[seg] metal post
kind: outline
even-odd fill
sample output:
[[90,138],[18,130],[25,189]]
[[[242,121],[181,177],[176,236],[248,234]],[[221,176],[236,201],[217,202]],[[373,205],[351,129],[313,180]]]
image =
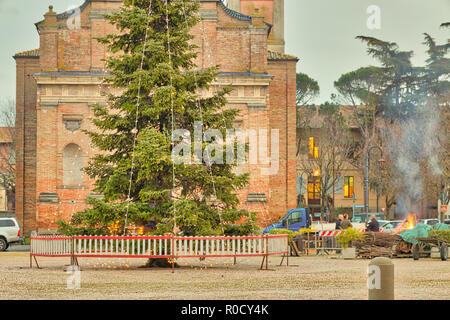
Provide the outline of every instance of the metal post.
[[286,258],[287,264],[288,267],[289,265],[289,237],[287,237],[287,242],[286,253],[283,254],[282,259],[280,263],[280,265],[281,267],[283,263],[285,258]]
[[71,264],[72,266],[75,265],[74,247],[74,238],[72,235],[71,240]]
[[268,248],[269,250],[268,241],[268,236],[266,236],[266,270],[268,270],[268,259],[269,255]]
[[174,266],[175,260],[174,256],[175,258],[174,253],[175,253],[174,250],[174,238],[172,234],[171,240],[171,244],[172,252],[171,251],[172,258],[172,262],[171,260],[172,266],[172,273],[174,273]]
[[289,235],[287,238],[287,248],[286,253],[287,251],[286,255],[287,259],[287,266],[289,266],[289,257],[290,253],[289,248],[290,250],[289,241]]
[[370,152],[371,148],[369,148],[367,152],[365,164],[364,173],[364,203],[365,213],[368,214],[369,212],[369,176],[368,178],[369,172]]
[[31,240],[33,240],[30,236],[30,268],[33,268],[32,261],[32,257],[33,249],[32,245],[33,241]]
[[[332,162],[332,177],[333,185],[332,183],[333,188],[332,192],[333,196],[332,197],[333,200],[332,207],[334,213],[335,205],[335,186],[336,182],[335,173],[335,153],[334,155],[335,149],[335,144],[333,144]],[[330,214],[329,218],[331,221],[331,208],[330,210]]]
[[380,147],[375,145],[376,146],[369,147],[367,151],[364,171],[364,204],[366,216],[366,220],[368,218],[367,215],[369,212],[369,171],[370,157],[370,153],[372,149],[377,148],[383,153],[383,151]]

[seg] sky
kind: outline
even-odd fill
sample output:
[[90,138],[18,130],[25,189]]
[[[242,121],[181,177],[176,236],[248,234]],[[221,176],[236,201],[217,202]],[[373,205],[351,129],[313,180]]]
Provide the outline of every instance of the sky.
[[[402,51],[414,51],[413,64],[422,66],[426,58],[426,48],[423,44],[423,33],[427,32],[440,43],[445,43],[450,36],[450,30],[440,29],[439,25],[450,20],[450,0],[285,0],[285,29],[286,53],[298,56],[300,60],[296,71],[305,73],[319,82],[322,94],[313,102],[322,103],[328,100],[334,91],[333,83],[342,74],[366,65],[376,65],[375,61],[366,54],[366,45],[354,38],[359,35],[372,36],[384,40],[397,43]],[[0,99],[15,98],[15,63],[12,57],[16,52],[39,48],[39,38],[34,23],[43,19],[43,14],[47,12],[50,4],[54,6],[54,10],[59,13],[84,2],[83,0],[0,0],[0,72]],[[379,29],[369,29],[366,23],[368,19],[379,23]],[[373,11],[366,13],[370,5],[379,8],[379,15],[375,16]]]

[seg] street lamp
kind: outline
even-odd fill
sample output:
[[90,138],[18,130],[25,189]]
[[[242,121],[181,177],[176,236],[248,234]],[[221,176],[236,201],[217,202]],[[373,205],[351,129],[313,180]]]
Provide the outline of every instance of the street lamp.
[[[369,147],[366,157],[365,173],[364,184],[364,203],[365,213],[368,214],[369,212],[369,172],[370,154],[373,149],[378,148],[380,151],[382,156],[383,154],[383,150],[378,146],[371,146],[373,147]],[[386,160],[382,158],[378,160],[381,163],[386,161]]]

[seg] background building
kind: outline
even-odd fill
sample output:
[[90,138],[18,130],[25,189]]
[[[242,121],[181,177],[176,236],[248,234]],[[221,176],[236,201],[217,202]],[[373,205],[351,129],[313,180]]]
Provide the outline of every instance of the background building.
[[14,215],[15,205],[15,159],[14,136],[15,129],[12,127],[0,127],[0,216],[10,215]]
[[[80,171],[94,153],[90,146],[88,137],[82,133],[82,129],[93,129],[89,119],[93,114],[92,105],[107,103],[102,93],[102,81],[107,74],[103,61],[108,55],[108,50],[94,39],[115,32],[114,28],[104,19],[104,15],[120,7],[122,0],[86,0],[77,10],[57,14],[51,8],[36,25],[40,39],[40,48],[16,54],[17,74],[17,121],[17,164],[16,215],[26,234],[33,230],[44,232],[54,230],[58,219],[70,219],[71,215],[85,208],[87,196],[102,196],[93,194],[93,181]],[[250,185],[239,193],[242,206],[251,211],[259,212],[260,224],[265,225],[285,214],[288,209],[296,207],[296,66],[298,58],[284,54],[284,0],[228,1],[228,8],[219,0],[201,0],[201,15],[204,21],[192,29],[194,41],[200,49],[196,63],[200,69],[219,64],[221,72],[216,82],[217,86],[225,85],[232,86],[234,90],[228,98],[228,107],[239,108],[241,112],[235,126],[243,129],[264,130],[279,129],[279,169],[276,175],[261,175],[261,168],[270,166],[247,164],[237,169],[243,172],[250,172]],[[79,12],[79,26],[73,27],[74,12]]]
[[[297,127],[297,193],[299,206],[305,206],[311,209],[317,220],[320,216],[322,203],[332,211],[332,218],[341,213],[352,213],[354,205],[359,212],[364,212],[364,169],[356,163],[352,163],[351,159],[354,155],[354,148],[362,138],[358,127],[350,122],[347,133],[349,141],[347,145],[339,140],[345,138],[338,130],[335,136],[329,131],[323,118],[318,111],[318,105],[315,112],[311,114],[306,125]],[[373,189],[369,189],[369,212],[380,212],[386,208],[386,201],[384,196],[376,193]],[[372,154],[373,160],[370,165],[384,166],[376,160],[382,158],[381,154],[374,151]],[[349,108],[341,105],[339,112],[349,119]],[[328,184],[322,181],[326,178],[329,182],[325,192],[323,186]]]

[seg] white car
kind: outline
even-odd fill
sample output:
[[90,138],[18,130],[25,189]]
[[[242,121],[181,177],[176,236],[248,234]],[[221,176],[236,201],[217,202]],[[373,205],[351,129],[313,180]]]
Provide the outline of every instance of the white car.
[[21,240],[21,233],[19,225],[16,219],[12,218],[0,218],[0,252],[4,251],[8,248],[11,243],[18,242]]
[[393,221],[388,221],[383,224],[380,224],[380,232],[389,233],[393,233],[400,224],[403,223],[403,220],[391,220]]
[[439,220],[437,219],[420,219],[419,222],[420,223],[426,224],[432,226],[433,226],[438,223],[439,223]]

